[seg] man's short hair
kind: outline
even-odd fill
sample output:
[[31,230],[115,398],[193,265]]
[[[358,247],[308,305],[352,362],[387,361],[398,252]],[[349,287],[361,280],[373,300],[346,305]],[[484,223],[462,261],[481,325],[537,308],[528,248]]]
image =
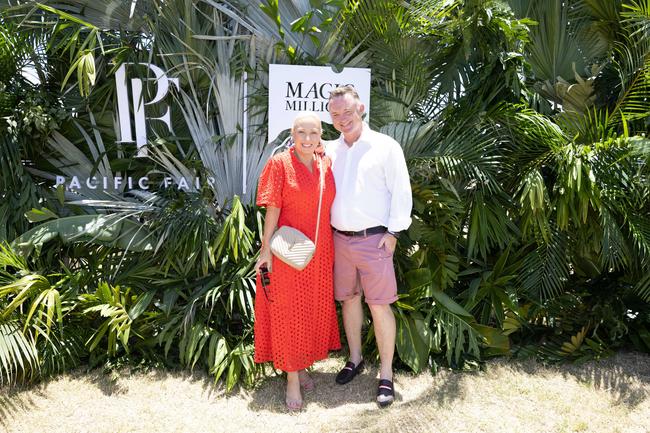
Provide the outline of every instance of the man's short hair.
[[336,97],[343,96],[347,95],[348,94],[352,95],[355,99],[360,101],[360,98],[357,92],[354,87],[350,85],[348,85],[344,86],[336,87],[334,90],[330,91],[329,100],[331,100]]

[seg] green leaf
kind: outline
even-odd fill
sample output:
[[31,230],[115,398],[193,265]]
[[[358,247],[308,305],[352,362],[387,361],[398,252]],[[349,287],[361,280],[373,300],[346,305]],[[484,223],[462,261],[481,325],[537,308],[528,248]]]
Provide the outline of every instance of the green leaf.
[[429,353],[433,344],[433,334],[426,324],[423,318],[417,312],[411,315],[401,314],[396,315],[397,329],[396,347],[401,360],[407,364],[414,372],[418,373],[422,371],[427,367],[429,358]]
[[230,361],[226,382],[226,388],[229,392],[236,384],[239,378],[242,366],[238,356],[231,356]]
[[46,208],[37,209],[33,208],[33,209],[25,213],[25,217],[27,218],[29,222],[34,223],[42,222],[47,220],[59,218],[57,214]]
[[500,329],[495,328],[488,326],[475,323],[471,326],[480,333],[480,335],[484,337],[484,344],[490,349],[486,354],[493,355],[508,355],[510,352],[510,341],[508,337],[502,333]]
[[129,318],[133,321],[137,319],[147,308],[150,304],[157,291],[154,289],[152,289],[140,295],[135,303],[131,308],[128,313]]
[[225,370],[224,365],[227,361],[229,351],[226,339],[220,334],[216,332],[211,335],[208,351],[208,364],[210,373],[214,375],[215,382],[219,380],[224,370]]
[[81,215],[56,219],[42,224],[28,231],[12,242],[12,246],[23,255],[29,256],[33,250],[39,251],[44,244],[56,238],[60,238],[64,243],[81,242],[94,242],[102,244],[110,244],[119,248],[139,252],[153,249],[153,245],[149,239],[149,233],[141,224],[118,215]]
[[297,19],[290,23],[291,25],[291,30],[294,32],[304,32],[305,28],[304,29],[305,25],[309,19],[309,18],[308,14]]
[[447,310],[455,315],[462,316],[466,318],[473,318],[472,314],[467,311],[460,305],[443,292],[436,290],[432,290],[431,294],[438,304]]
[[38,3],[37,6],[42,9],[53,14],[60,16],[61,18],[91,29],[98,29],[90,23],[79,18],[62,11],[41,3]]
[[15,294],[15,295],[9,304],[4,307],[0,314],[0,319],[7,319],[13,311],[22,306],[34,293],[48,290],[50,286],[49,282],[46,277],[36,274],[29,274],[10,284],[0,287],[0,298],[9,294]]
[[20,327],[16,321],[10,321],[5,323],[0,323],[0,383],[13,383],[20,377],[34,375],[38,372],[39,364],[38,351],[31,336],[20,331]]
[[404,277],[408,285],[409,289],[414,289],[419,288],[426,285],[431,284],[432,275],[430,269],[426,268],[417,269],[411,270],[405,273]]

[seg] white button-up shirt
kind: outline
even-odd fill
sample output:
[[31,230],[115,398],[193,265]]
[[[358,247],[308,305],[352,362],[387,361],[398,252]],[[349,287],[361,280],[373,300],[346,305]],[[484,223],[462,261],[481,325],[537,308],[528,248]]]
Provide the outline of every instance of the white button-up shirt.
[[407,229],[411,223],[412,197],[409,175],[401,146],[391,137],[372,130],[364,123],[362,133],[358,140],[349,147],[345,142],[342,134],[338,140],[325,142],[326,155],[331,158],[336,187],[336,194],[331,211],[331,223],[334,228],[345,231],[358,231],[377,226],[385,226],[390,231],[396,232]]

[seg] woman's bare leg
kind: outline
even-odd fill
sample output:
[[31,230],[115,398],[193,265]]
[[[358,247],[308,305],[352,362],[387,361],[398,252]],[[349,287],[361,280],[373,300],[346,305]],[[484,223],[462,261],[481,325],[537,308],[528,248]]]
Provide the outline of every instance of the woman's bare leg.
[[303,401],[300,389],[300,383],[299,374],[297,371],[287,372],[286,404],[289,410],[301,410]]

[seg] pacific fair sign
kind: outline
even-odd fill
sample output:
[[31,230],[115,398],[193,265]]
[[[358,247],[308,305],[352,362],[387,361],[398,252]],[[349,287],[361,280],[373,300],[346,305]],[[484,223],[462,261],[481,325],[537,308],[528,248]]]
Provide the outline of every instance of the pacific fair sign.
[[276,139],[279,134],[290,127],[297,113],[303,111],[311,111],[316,113],[323,122],[331,123],[328,108],[329,92],[339,86],[350,85],[354,86],[366,108],[367,115],[369,115],[371,70],[364,68],[345,68],[340,73],[327,66],[314,66],[284,65],[270,64],[269,69],[269,78],[268,141],[270,142]]
[[214,186],[216,182],[215,177],[207,177],[203,179],[199,177],[176,177],[165,176],[159,182],[155,182],[147,176],[137,178],[116,176],[112,177],[99,177],[95,176],[83,178],[78,176],[68,177],[57,175],[54,186],[55,188],[60,185],[70,191],[86,189],[91,190],[115,191],[130,190],[135,188],[143,190],[149,190],[151,184],[157,185],[160,188],[168,188],[172,187],[187,192],[200,190],[204,182],[210,187]]
[[[147,122],[153,120],[162,121],[172,134],[170,105],[162,103],[164,99],[168,94],[172,84],[179,90],[179,78],[169,78],[161,68],[153,64],[129,63],[122,63],[115,72],[117,103],[116,129],[118,133],[118,143],[135,143],[137,147],[137,157],[147,157]],[[180,178],[164,177],[160,183],[151,181],[147,176],[138,178],[117,176],[105,177],[91,176],[87,177],[73,176],[69,178],[57,174],[54,187],[63,186],[67,191],[85,190],[121,191],[135,189],[148,190],[151,184],[158,184],[161,189],[175,186],[180,190],[198,190],[201,186],[201,180],[197,178]],[[154,74],[148,78],[131,78],[127,82],[127,72],[135,71]],[[151,82],[153,98],[149,101],[145,101],[144,82]],[[146,109],[155,104],[160,104],[155,110],[164,114],[159,117],[147,116]],[[204,180],[211,186],[217,182],[212,176]]]

